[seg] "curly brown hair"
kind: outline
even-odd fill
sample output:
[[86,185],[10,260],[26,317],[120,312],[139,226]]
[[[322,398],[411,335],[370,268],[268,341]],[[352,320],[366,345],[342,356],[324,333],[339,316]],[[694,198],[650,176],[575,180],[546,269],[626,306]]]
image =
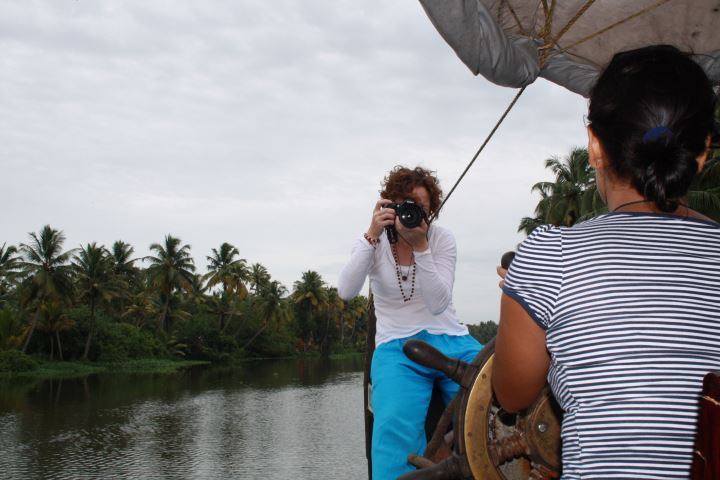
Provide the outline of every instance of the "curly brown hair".
[[440,187],[439,182],[434,172],[418,166],[413,169],[399,165],[393,168],[384,179],[382,183],[382,189],[380,193],[381,198],[387,199],[402,198],[409,198],[414,188],[420,186],[425,187],[429,193],[430,201],[430,210],[429,214],[436,212],[442,201],[443,193]]

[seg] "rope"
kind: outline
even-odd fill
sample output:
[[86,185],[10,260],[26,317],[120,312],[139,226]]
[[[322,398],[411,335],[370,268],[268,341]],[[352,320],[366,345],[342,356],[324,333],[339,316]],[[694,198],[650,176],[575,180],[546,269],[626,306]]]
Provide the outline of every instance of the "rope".
[[494,127],[478,150],[473,157],[450,191],[436,211],[432,215],[430,218],[431,223],[437,216],[456,188],[490,140],[515,104],[525,90],[527,86],[523,86],[518,92],[506,109]]
[[568,22],[565,26],[552,41],[552,46],[556,45],[560,39],[576,22],[590,7],[594,4],[595,0],[587,0],[585,4],[576,13]]
[[654,4],[649,6],[637,12],[602,29],[577,41],[570,45],[561,49],[558,53],[563,53],[574,47],[575,47],[604,33],[624,23],[647,13],[671,1],[672,0],[659,0]]
[[546,0],[541,0],[541,3],[545,17],[545,22],[542,29],[537,35],[544,39],[548,43],[547,39],[548,39],[551,33],[552,29],[552,23],[554,11],[555,4],[555,0],[552,0],[550,7],[549,8]]
[[521,33],[521,34],[525,35],[527,34],[517,14],[510,3],[509,0],[503,0],[500,8],[502,8],[502,5],[505,5],[508,9],[515,20],[516,23]]

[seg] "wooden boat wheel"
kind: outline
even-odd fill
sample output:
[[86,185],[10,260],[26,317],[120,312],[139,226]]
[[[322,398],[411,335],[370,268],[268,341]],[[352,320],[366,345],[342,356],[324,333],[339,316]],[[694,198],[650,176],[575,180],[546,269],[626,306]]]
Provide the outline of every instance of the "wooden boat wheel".
[[[494,399],[491,382],[491,376],[494,353],[494,340],[488,343],[471,364],[447,357],[426,343],[418,340],[409,340],[404,347],[405,354],[418,363],[441,371],[460,384],[461,390],[445,411],[423,457],[410,456],[410,461],[421,469],[401,476],[399,480],[459,479],[498,480],[547,480],[559,477],[561,467],[560,448],[560,434],[561,412],[547,386],[531,406],[518,414],[505,413]],[[454,425],[452,434],[446,433],[451,420]]]

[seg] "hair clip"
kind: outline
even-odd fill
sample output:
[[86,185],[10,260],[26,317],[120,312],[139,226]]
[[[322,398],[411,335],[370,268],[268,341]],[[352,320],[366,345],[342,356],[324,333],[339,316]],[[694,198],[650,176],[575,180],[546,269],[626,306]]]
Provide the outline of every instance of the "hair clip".
[[642,142],[645,143],[656,140],[664,136],[672,136],[673,134],[672,130],[665,126],[657,126],[659,127],[654,127],[650,129],[645,132],[642,138]]

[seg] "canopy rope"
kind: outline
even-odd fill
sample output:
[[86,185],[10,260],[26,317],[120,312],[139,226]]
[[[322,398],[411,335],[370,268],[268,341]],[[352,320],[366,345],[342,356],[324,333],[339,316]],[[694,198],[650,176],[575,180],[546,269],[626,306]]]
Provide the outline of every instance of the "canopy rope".
[[586,2],[567,23],[556,36],[552,39],[552,46],[555,46],[562,37],[579,19],[595,2],[595,0],[587,0]]
[[541,3],[545,17],[545,21],[542,29],[538,34],[541,39],[546,40],[549,39],[552,32],[552,23],[554,14],[555,4],[556,6],[555,0],[552,1],[549,7],[546,0],[541,0]]
[[493,136],[508,114],[522,94],[525,90],[527,86],[523,86],[518,92],[508,106],[487,137],[473,157],[450,191],[435,212],[430,216],[430,223],[435,219],[458,185]]
[[510,12],[516,23],[518,28],[523,35],[527,35],[527,33],[522,24],[517,14],[508,0],[503,0],[501,6],[501,8],[504,4]]
[[557,52],[555,54],[567,52],[570,49],[599,36],[608,31],[628,21],[643,15],[671,1],[672,0],[659,0],[655,3],[639,11],[604,28],[577,41],[566,47],[562,48]]

